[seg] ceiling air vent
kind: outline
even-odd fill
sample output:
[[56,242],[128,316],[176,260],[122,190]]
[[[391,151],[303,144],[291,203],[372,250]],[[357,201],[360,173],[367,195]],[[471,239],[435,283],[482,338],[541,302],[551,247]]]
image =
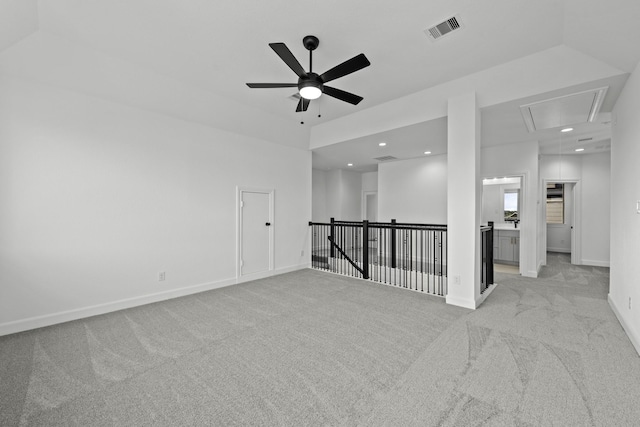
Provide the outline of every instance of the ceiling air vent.
[[424,31],[432,40],[437,40],[443,36],[461,28],[462,26],[458,16],[454,16]]
[[578,139],[578,142],[584,142],[593,140],[593,138],[591,137],[587,138]]
[[397,158],[392,156],[384,156],[380,157],[374,158],[374,160],[378,160],[379,162],[383,162],[393,160],[397,160]]

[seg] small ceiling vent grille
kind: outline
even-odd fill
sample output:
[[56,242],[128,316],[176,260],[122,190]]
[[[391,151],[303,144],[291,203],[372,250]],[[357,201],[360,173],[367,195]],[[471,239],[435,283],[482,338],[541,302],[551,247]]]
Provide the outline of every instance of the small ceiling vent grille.
[[432,40],[436,40],[447,34],[451,33],[451,32],[462,28],[461,22],[458,16],[454,16],[424,31]]
[[383,162],[393,160],[397,160],[397,158],[392,156],[381,156],[383,157],[378,157],[373,159],[380,161],[378,162]]
[[590,138],[586,138],[578,139],[578,142],[584,142],[593,140],[593,139],[591,136]]

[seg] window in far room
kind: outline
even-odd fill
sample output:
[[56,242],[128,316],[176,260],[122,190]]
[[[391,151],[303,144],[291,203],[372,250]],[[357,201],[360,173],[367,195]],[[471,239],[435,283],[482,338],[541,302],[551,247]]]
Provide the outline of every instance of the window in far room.
[[519,189],[508,189],[504,191],[504,221],[514,221],[519,220]]

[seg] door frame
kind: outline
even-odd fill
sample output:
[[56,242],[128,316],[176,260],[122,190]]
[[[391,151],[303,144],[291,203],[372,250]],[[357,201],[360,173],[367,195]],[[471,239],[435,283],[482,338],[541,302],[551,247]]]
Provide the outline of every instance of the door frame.
[[[536,277],[526,270],[528,266],[525,261],[530,255],[530,235],[522,229],[522,224],[525,224],[526,229],[530,229],[531,225],[528,225],[536,218],[530,219],[527,210],[529,206],[527,199],[529,195],[527,187],[529,180],[529,174],[527,171],[523,172],[503,173],[485,176],[480,179],[480,185],[483,189],[482,179],[490,179],[494,177],[513,178],[520,178],[519,198],[518,202],[519,206],[520,232],[518,254],[518,268],[520,276]],[[483,195],[480,193],[481,207],[481,211],[480,215],[482,215],[482,201]]]
[[543,191],[542,198],[544,202],[542,203],[542,217],[544,225],[542,248],[544,248],[542,265],[547,265],[547,234],[546,211],[546,202],[547,184],[551,183],[574,184],[572,194],[573,199],[572,202],[573,204],[571,238],[571,265],[582,265],[581,246],[581,200],[581,180],[578,178],[570,179],[562,179],[544,178],[542,187]]
[[[236,186],[236,280],[238,284],[243,281],[254,280],[259,278],[272,276],[274,268],[274,229],[275,225],[274,220],[274,205],[275,189],[252,187]],[[269,227],[269,269],[265,272],[255,273],[247,275],[242,275],[242,268],[241,264],[243,249],[242,245],[243,229],[242,207],[243,193],[256,193],[267,194],[269,197],[269,216],[268,220],[271,224]]]

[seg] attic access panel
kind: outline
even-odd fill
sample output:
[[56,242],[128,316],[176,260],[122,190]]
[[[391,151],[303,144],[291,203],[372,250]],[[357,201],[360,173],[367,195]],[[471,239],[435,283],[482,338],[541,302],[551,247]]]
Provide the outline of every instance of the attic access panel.
[[607,91],[608,87],[604,87],[591,90],[554,98],[524,105],[520,107],[523,118],[529,132],[591,122],[595,119],[599,111]]

